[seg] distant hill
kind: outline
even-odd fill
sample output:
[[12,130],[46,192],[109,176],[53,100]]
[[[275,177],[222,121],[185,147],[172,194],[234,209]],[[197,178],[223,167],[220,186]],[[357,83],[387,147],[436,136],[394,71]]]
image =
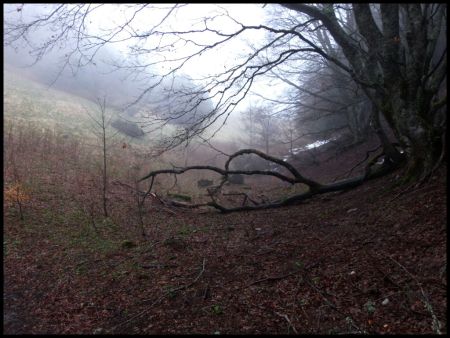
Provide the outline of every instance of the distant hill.
[[[82,137],[92,137],[92,131],[93,123],[89,115],[95,116],[99,116],[99,108],[96,103],[85,98],[59,90],[41,83],[27,76],[25,72],[9,67],[4,67],[4,119],[8,121],[13,121],[37,124],[70,134],[76,135]],[[113,109],[108,111],[113,114],[112,121],[117,120],[119,113]],[[132,141],[139,143],[146,141],[145,135],[141,135],[141,139]]]
[[[98,113],[98,107],[96,103],[82,96],[41,83],[31,73],[4,63],[4,119],[11,121],[23,121],[27,123],[37,123],[45,127],[55,128],[65,132],[83,137],[92,136],[88,129],[93,126],[87,112],[93,114]],[[215,136],[216,141],[231,141],[236,142],[242,132],[240,114],[237,112],[229,117],[227,123]],[[139,137],[131,137],[126,132],[122,135],[129,137],[130,142],[148,145],[152,138],[147,134],[143,135],[139,132]],[[210,135],[215,132],[218,127],[222,125],[223,118],[220,118],[215,125],[205,135]],[[113,109],[114,116],[111,121],[117,121],[119,111]],[[170,133],[170,125],[165,131]],[[127,120],[134,118],[127,116]]]

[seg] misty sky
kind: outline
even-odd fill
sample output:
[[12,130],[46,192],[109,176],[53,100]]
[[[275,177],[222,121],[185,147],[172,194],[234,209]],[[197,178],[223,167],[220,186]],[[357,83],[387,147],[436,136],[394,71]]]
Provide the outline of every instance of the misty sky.
[[[264,23],[267,11],[262,4],[223,4],[219,6],[211,4],[188,4],[171,15],[166,23],[169,28],[180,30],[202,27],[204,18],[220,15],[209,23],[209,27],[226,32],[236,31],[239,27],[234,21],[223,15],[226,11],[234,19],[246,25],[258,25]],[[183,66],[182,73],[194,78],[211,75],[235,64],[240,56],[247,55],[251,50],[250,46],[262,43],[265,37],[264,32],[260,31],[252,31],[228,42],[222,47],[214,49],[195,58]],[[159,4],[160,11],[150,8],[146,8],[136,14],[136,7],[129,4],[122,5],[109,4],[98,7],[89,18],[89,32],[95,34],[114,27],[135,15],[134,19],[129,29],[138,33],[145,32],[165,15],[170,4]],[[64,54],[64,50],[52,52],[35,66],[36,71],[40,70],[39,76],[48,76],[43,81],[49,83],[55,78],[61,66],[53,58]],[[26,4],[20,12],[15,9],[20,5],[5,5],[5,19],[22,16],[27,19],[51,9],[51,5]],[[97,58],[97,62],[104,60],[108,62],[122,58],[119,53],[128,53],[129,41],[109,44]],[[18,53],[5,52],[5,59],[6,63],[14,61],[16,65],[30,64],[31,59],[28,55],[25,45],[25,50],[18,49]],[[273,97],[273,83],[258,80],[251,90],[266,96]],[[175,58],[192,52],[192,45],[188,44],[166,53],[164,57]],[[98,69],[91,67],[88,72],[92,78],[103,76],[102,73],[109,73],[108,69],[97,67]],[[250,102],[254,103],[261,99],[254,96],[241,103],[238,111],[246,108]],[[42,34],[48,34],[48,30],[34,33],[33,43],[39,44]],[[203,43],[213,42],[214,35],[202,34]],[[283,84],[277,83],[277,91],[283,88]],[[115,39],[119,40],[123,37],[119,35]],[[169,62],[166,67],[170,67]]]

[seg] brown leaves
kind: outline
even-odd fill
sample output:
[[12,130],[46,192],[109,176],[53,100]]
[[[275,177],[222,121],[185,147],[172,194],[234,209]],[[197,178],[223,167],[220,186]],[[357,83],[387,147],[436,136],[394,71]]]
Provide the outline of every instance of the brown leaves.
[[27,191],[23,186],[23,185],[19,183],[15,183],[10,186],[6,188],[4,194],[6,202],[10,203],[21,202],[25,202],[30,200],[31,199],[30,195]]
[[[148,240],[133,238],[135,217],[132,201],[124,196],[130,192],[124,187],[115,186],[109,203],[119,215],[114,218],[116,229],[94,218],[99,231],[94,232],[88,213],[79,212],[72,196],[76,196],[87,203],[95,200],[95,182],[84,171],[70,191],[55,189],[55,174],[46,172],[46,180],[41,181],[42,193],[32,196],[36,203],[29,211],[32,216],[23,229],[17,229],[17,219],[5,214],[5,314],[18,313],[17,322],[8,321],[4,333],[64,333],[71,334],[114,333],[163,333],[280,334],[294,333],[305,334],[355,333],[432,333],[431,318],[421,300],[419,287],[401,268],[385,257],[392,256],[416,276],[427,293],[437,319],[445,325],[447,289],[441,286],[447,278],[440,272],[446,260],[446,209],[445,174],[439,181],[428,183],[427,188],[410,195],[406,194],[392,202],[388,202],[398,191],[388,191],[389,176],[345,193],[326,196],[330,200],[313,199],[308,203],[276,210],[226,215],[193,213],[188,211],[171,214],[159,208],[149,208],[144,219]],[[19,185],[10,185],[5,190],[5,199],[27,201],[32,194]],[[112,332],[111,328],[144,311],[145,315]],[[190,288],[181,289],[148,307],[166,292],[194,282]],[[124,250],[119,244],[130,239],[137,245]],[[375,309],[369,313],[364,305],[369,301]],[[202,269],[203,257],[207,260],[200,278],[196,279]],[[260,278],[267,280],[249,286]],[[358,212],[346,213],[356,207]],[[390,303],[382,305],[387,297]],[[297,270],[308,267],[307,272]]]

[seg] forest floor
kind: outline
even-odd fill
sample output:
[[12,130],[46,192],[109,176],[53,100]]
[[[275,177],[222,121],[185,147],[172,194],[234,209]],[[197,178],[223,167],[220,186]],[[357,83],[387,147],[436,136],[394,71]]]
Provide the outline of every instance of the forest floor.
[[110,221],[93,221],[92,226],[84,214],[76,211],[69,197],[52,192],[50,185],[25,208],[25,221],[20,221],[15,206],[4,206],[4,334],[81,334],[104,333],[129,334],[328,334],[336,333],[406,334],[447,332],[447,208],[447,169],[445,165],[426,183],[410,191],[395,185],[398,172],[368,182],[352,190],[321,195],[297,205],[276,209],[226,214],[152,207],[146,220],[147,238],[139,240]]

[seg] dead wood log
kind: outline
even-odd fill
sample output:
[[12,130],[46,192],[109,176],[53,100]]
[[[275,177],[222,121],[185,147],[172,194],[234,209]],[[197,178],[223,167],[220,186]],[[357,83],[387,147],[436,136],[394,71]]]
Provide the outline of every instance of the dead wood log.
[[[223,213],[268,209],[291,205],[310,198],[316,195],[330,192],[346,190],[354,188],[371,179],[386,175],[398,167],[391,162],[385,161],[380,165],[375,165],[375,161],[380,155],[373,159],[366,165],[364,174],[359,176],[327,184],[322,184],[301,175],[291,164],[278,158],[263,153],[255,149],[243,149],[229,156],[224,169],[213,166],[205,165],[198,165],[179,168],[165,169],[153,171],[140,179],[140,181],[151,179],[150,189],[146,192],[149,194],[155,177],[162,174],[174,174],[175,176],[193,170],[207,170],[216,172],[222,176],[222,182],[216,187],[214,187],[214,192],[208,190],[211,200],[210,202],[198,204],[193,204],[183,203],[171,200],[165,200],[169,205],[190,208],[197,208],[203,206],[208,206],[216,209]],[[229,175],[236,175],[234,174],[249,175],[259,175],[272,176],[289,183],[293,185],[299,183],[304,184],[309,188],[306,192],[294,195],[284,199],[273,201],[269,203],[250,205],[243,205],[236,207],[226,207],[217,202],[215,197],[227,180]],[[270,162],[272,162],[284,167],[289,171],[290,175],[284,175],[278,172],[267,170],[229,170],[231,161],[235,158],[247,154],[255,154]]]

